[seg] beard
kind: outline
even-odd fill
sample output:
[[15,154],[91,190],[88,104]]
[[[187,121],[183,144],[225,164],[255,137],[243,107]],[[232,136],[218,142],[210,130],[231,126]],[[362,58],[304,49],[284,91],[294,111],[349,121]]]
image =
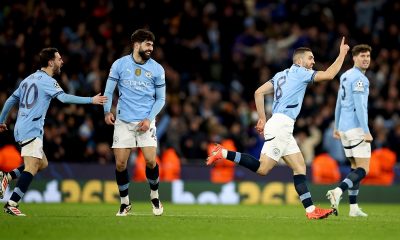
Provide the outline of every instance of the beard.
[[146,60],[150,59],[150,54],[147,55],[145,51],[141,50],[139,50],[138,54],[140,55],[142,59],[146,61]]
[[61,67],[55,66],[54,65],[53,70],[54,75],[59,75],[61,72]]

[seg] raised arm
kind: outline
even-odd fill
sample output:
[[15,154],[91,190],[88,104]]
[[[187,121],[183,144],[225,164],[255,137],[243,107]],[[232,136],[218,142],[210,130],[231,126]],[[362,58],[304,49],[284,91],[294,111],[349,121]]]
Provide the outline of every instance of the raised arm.
[[340,46],[340,51],[338,56],[334,62],[325,71],[317,71],[317,72],[314,78],[314,81],[317,82],[325,80],[331,80],[334,78],[341,68],[344,61],[346,55],[350,48],[346,43],[345,45],[345,37],[343,37]]

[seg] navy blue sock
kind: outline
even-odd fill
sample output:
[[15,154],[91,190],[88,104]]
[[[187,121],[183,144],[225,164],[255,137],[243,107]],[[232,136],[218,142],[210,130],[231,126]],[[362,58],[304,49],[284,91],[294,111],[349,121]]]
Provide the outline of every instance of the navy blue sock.
[[24,195],[25,193],[28,189],[33,179],[33,175],[29,172],[25,171],[23,171],[20,176],[12,194],[10,200],[14,201],[14,202],[18,203]]
[[308,189],[306,182],[306,176],[301,174],[297,175],[294,175],[293,177],[295,189],[298,194],[301,201],[304,207],[305,208],[306,208],[313,205],[313,200],[312,202],[311,194]]
[[120,172],[117,170],[115,170],[116,177],[116,181],[119,189],[120,197],[124,197],[128,196],[129,184],[129,175],[127,169],[126,169],[121,172]]
[[348,174],[346,178],[340,183],[339,188],[341,188],[343,192],[349,188],[351,188],[355,185],[357,184],[365,177],[366,173],[364,169],[362,168],[358,168]]
[[[357,198],[359,190],[360,182],[359,182],[355,184],[353,184],[353,187],[348,189],[349,201],[350,204],[356,204],[357,202]],[[356,170],[352,168],[352,171]]]
[[149,168],[146,165],[146,175],[148,182],[150,186],[150,189],[154,191],[158,190],[159,184],[159,168],[157,163],[156,165],[153,169]]
[[23,165],[22,165],[19,167],[10,172],[9,173],[12,179],[15,179],[19,177],[23,171],[25,167],[24,163]]
[[259,168],[260,164],[259,160],[258,160],[251,155],[249,154],[237,152],[229,151],[227,153],[227,159],[236,163],[244,167],[245,167],[254,172],[257,172],[258,168]]

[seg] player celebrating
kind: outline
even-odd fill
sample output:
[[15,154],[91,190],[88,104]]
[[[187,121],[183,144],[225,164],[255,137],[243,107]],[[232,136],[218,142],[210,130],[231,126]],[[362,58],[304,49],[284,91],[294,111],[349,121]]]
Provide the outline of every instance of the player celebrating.
[[[313,54],[310,49],[302,47],[295,50],[293,56],[293,64],[290,68],[278,73],[270,80],[257,89],[255,93],[255,102],[259,119],[256,126],[257,131],[261,134],[264,134],[265,141],[259,160],[248,154],[244,153],[229,151],[223,148],[217,143],[207,159],[207,165],[210,165],[222,159],[227,159],[247,168],[261,175],[266,175],[278,162],[281,157],[293,171],[294,186],[306,211],[307,218],[312,219],[319,219],[328,217],[333,211],[333,209],[322,209],[314,206],[310,193],[306,184],[306,167],[304,159],[293,135],[293,131],[295,120],[299,114],[305,93],[307,84],[314,81],[316,82],[333,79],[340,69],[350,46],[344,43],[344,37],[340,45],[340,52],[334,63],[325,71],[315,71],[311,69],[315,63]],[[274,93],[272,116],[266,123],[266,118],[264,104],[264,95]]]
[[14,130],[14,136],[21,148],[21,155],[24,160],[24,166],[17,169],[9,173],[0,172],[0,194],[2,197],[8,185],[8,181],[19,176],[18,181],[10,198],[3,208],[5,212],[15,216],[26,216],[18,208],[18,203],[24,195],[37,172],[44,169],[48,166],[48,161],[43,150],[43,132],[44,120],[49,106],[52,99],[56,98],[64,103],[87,104],[103,104],[107,102],[107,97],[98,95],[91,97],[82,97],[66,94],[53,77],[55,74],[60,74],[63,61],[57,49],[55,48],[45,48],[39,54],[41,69],[30,75],[21,82],[19,86],[7,100],[0,115],[0,133],[8,129],[5,122],[7,116],[11,108],[18,103],[19,107],[18,115]]
[[156,160],[156,150],[157,144],[155,118],[165,104],[165,72],[162,66],[150,57],[153,50],[153,46],[155,38],[153,33],[147,30],[142,29],[138,29],[131,35],[132,53],[116,60],[112,65],[106,85],[105,94],[110,100],[118,83],[119,95],[116,119],[111,111],[111,100],[104,106],[105,118],[105,122],[110,125],[114,125],[114,136],[113,145],[114,153],[116,160],[116,180],[119,190],[121,201],[120,209],[116,215],[119,216],[126,216],[131,209],[131,205],[128,192],[129,184],[129,177],[127,169],[127,163],[132,148],[137,147],[141,148],[146,162],[146,176],[150,186],[150,198],[153,210],[153,214],[157,216],[162,215],[163,211],[163,207],[159,199],[158,186],[159,188],[159,169]]
[[373,139],[368,126],[368,112],[367,108],[369,91],[369,82],[365,74],[370,64],[370,54],[372,49],[369,45],[361,44],[353,47],[352,51],[354,67],[346,71],[341,77],[335,112],[335,124],[334,137],[341,140],[346,156],[350,161],[352,170],[340,184],[339,186],[334,189],[327,192],[327,196],[331,203],[332,208],[337,210],[340,202],[342,193],[348,189],[350,208],[349,216],[356,217],[367,217],[368,215],[359,208],[357,202],[357,197],[359,190],[360,181],[365,177],[368,172],[371,155],[371,143]]

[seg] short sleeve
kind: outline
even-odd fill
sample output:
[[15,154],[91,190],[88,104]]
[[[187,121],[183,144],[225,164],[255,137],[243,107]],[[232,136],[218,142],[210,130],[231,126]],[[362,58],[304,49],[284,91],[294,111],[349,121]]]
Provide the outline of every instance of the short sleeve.
[[119,69],[120,61],[119,59],[117,60],[112,64],[109,74],[109,78],[110,78],[117,81],[118,80],[120,79]]
[[314,81],[314,79],[316,72],[315,70],[309,69],[302,67],[301,67],[299,71],[299,72],[301,76],[301,80],[306,83],[310,83],[310,82]]
[[48,81],[41,81],[45,93],[52,97],[53,98],[54,98],[60,94],[64,92],[63,90],[55,79],[52,78]]
[[366,92],[366,91],[368,87],[368,83],[367,83],[361,78],[353,82],[352,87],[352,91],[355,93],[362,93]]
[[158,88],[159,87],[165,86],[165,71],[164,69],[160,64],[159,67],[158,73],[155,79],[155,84]]

